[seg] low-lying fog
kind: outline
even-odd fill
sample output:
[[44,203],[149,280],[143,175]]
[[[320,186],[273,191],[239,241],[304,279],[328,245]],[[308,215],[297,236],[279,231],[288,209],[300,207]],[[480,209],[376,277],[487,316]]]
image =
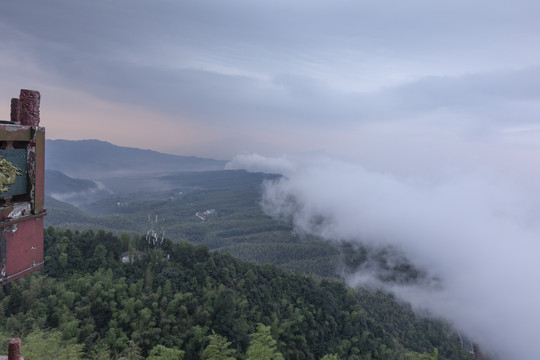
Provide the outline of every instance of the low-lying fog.
[[429,283],[419,283],[412,285],[391,285],[378,282],[372,271],[362,271],[347,276],[346,281],[353,286],[365,285],[382,287],[409,302],[417,309],[426,310],[449,321],[459,330],[469,335],[485,352],[498,354],[501,359],[535,359],[540,352],[540,343],[536,340],[540,331],[540,290],[537,279],[540,273],[540,204],[538,195],[529,184],[516,182],[516,178],[494,171],[466,171],[444,176],[419,176],[397,175],[367,170],[361,166],[325,158],[296,162],[286,158],[267,159],[259,155],[237,157],[228,167],[243,167],[258,171],[276,169],[286,175],[281,180],[265,183],[262,206],[269,215],[292,222],[297,232],[318,235],[332,242],[350,241],[379,246],[392,246],[400,249],[418,267],[427,271],[430,277],[439,279],[436,287]]

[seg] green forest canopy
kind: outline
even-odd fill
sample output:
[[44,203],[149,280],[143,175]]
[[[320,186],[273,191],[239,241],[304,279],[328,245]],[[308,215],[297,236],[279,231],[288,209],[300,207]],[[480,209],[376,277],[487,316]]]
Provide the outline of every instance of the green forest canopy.
[[316,280],[309,276],[289,272],[270,265],[260,265],[235,259],[231,255],[210,251],[206,246],[166,241],[161,249],[148,249],[144,257],[131,263],[120,263],[121,252],[138,245],[128,235],[118,236],[102,231],[72,231],[49,227],[45,232],[46,266],[44,271],[23,278],[2,288],[0,295],[0,328],[3,338],[23,337],[23,355],[27,360],[51,358],[62,359],[216,359],[220,358],[251,359],[254,353],[264,353],[275,359],[470,359],[469,355],[460,348],[457,338],[443,322],[419,318],[407,306],[397,303],[391,296],[364,290],[356,291],[335,280]]

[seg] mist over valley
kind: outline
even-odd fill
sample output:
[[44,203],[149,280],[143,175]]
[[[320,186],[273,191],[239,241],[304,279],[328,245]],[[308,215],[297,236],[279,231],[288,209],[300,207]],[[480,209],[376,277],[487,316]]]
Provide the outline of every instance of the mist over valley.
[[[508,300],[494,301],[497,288],[490,288],[492,274],[501,274],[486,261],[479,262],[479,251],[486,255],[483,242],[486,220],[493,224],[489,243],[500,247],[506,243],[498,226],[514,225],[508,231],[516,231],[520,226],[510,208],[501,207],[524,199],[508,197],[508,192],[500,193],[502,184],[491,182],[488,188],[483,177],[457,178],[451,182],[421,183],[368,171],[360,167],[326,158],[319,161],[295,162],[282,159],[265,163],[263,156],[242,156],[227,164],[227,170],[199,171],[182,171],[183,167],[161,168],[147,173],[147,168],[131,163],[125,167],[116,164],[117,173],[127,172],[124,176],[106,176],[108,165],[94,165],[92,180],[71,178],[55,170],[47,170],[49,224],[81,230],[102,228],[118,233],[145,233],[156,215],[157,224],[168,238],[206,245],[211,249],[229,253],[242,259],[274,264],[285,269],[316,276],[341,278],[360,291],[383,291],[411,304],[420,316],[439,317],[450,323],[460,336],[472,338],[485,353],[503,353],[505,341],[520,341],[521,337],[499,339],[494,344],[494,325],[484,317],[493,311],[504,316]],[[284,175],[237,170],[247,158],[246,168],[252,170],[255,163],[258,170],[285,169]],[[514,292],[528,292],[516,283]],[[76,152],[78,142],[71,142],[72,151]],[[511,256],[513,250],[509,247],[504,254]],[[210,216],[203,218],[199,214],[206,211]],[[98,160],[89,158],[90,163],[97,164]],[[497,221],[491,218],[494,211]],[[515,331],[521,331],[517,323]]]

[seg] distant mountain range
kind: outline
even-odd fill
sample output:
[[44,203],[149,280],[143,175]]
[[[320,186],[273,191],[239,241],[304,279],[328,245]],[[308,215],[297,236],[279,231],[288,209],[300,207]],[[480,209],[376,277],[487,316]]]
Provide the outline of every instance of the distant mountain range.
[[46,169],[59,171],[71,177],[98,180],[126,175],[143,174],[156,174],[183,171],[200,171],[223,170],[227,161],[195,157],[166,154],[155,151],[129,147],[123,147],[99,140],[46,140]]

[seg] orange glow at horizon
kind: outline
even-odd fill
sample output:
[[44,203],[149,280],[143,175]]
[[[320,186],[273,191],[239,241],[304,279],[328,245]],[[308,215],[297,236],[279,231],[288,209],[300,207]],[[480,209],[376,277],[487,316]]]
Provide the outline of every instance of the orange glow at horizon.
[[[218,134],[213,130],[199,124],[193,120],[180,117],[174,117],[127,104],[109,102],[81,92],[70,91],[60,88],[43,88],[38,90],[41,94],[41,126],[45,126],[47,139],[67,139],[71,140],[96,139],[107,141],[116,145],[150,149],[158,151],[169,152],[173,151],[179,155],[195,155],[191,153],[214,141]],[[0,107],[2,119],[8,120],[10,112],[8,101]]]

